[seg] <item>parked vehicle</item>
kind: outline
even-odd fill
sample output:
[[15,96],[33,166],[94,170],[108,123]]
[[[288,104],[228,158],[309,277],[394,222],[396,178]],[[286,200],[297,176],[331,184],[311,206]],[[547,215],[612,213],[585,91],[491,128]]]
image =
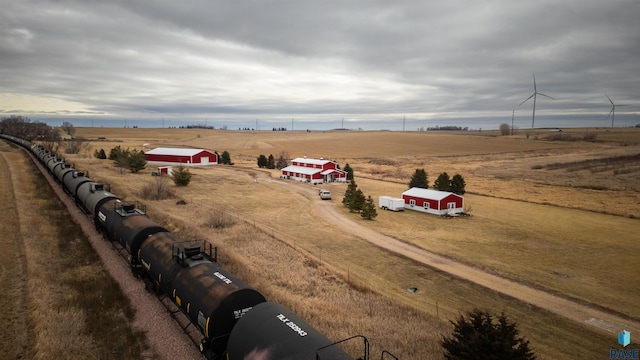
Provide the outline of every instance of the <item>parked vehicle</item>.
[[327,190],[323,189],[319,191],[319,195],[322,200],[330,200],[331,198],[331,192]]
[[404,199],[400,198],[396,198],[388,196],[380,196],[379,199],[379,207],[384,210],[399,211],[403,211],[405,206]]

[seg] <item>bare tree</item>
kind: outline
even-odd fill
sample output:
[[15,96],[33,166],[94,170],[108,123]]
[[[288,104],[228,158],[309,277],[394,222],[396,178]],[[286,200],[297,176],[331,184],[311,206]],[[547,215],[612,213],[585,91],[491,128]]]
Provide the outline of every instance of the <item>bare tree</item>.
[[288,159],[289,157],[287,152],[281,151],[276,162],[276,168],[278,169],[282,169],[288,166]]
[[85,139],[78,137],[80,138],[75,138],[65,142],[65,153],[70,154],[79,154],[82,150],[86,150],[87,152],[90,148],[90,144],[89,143],[85,141]]
[[140,192],[140,196],[144,199],[149,200],[162,200],[174,197],[175,193],[174,189],[170,185],[169,177],[165,176],[156,176],[153,181],[150,182],[142,188]]
[[63,131],[67,134],[71,136],[75,134],[76,129],[74,127],[72,123],[65,121],[62,125],[61,127]]
[[501,135],[504,136],[509,135],[511,131],[511,129],[509,125],[505,123],[501,123],[499,127]]

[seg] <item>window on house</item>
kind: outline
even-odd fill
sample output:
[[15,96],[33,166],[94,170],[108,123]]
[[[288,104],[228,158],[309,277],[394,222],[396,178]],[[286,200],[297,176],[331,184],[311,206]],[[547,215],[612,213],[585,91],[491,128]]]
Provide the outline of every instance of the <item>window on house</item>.
[[414,199],[411,199],[409,202],[409,203],[411,206],[415,206],[416,202]]
[[430,208],[430,203],[427,201],[426,200],[423,204],[423,208],[428,209]]
[[456,207],[456,203],[454,202],[451,202],[447,203],[447,208],[450,209],[455,209]]

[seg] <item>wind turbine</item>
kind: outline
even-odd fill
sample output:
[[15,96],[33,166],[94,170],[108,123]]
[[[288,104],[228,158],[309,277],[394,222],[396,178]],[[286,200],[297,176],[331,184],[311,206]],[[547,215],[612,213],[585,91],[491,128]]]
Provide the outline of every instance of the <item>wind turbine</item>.
[[606,93],[605,95],[608,99],[612,105],[612,107],[609,114],[605,120],[607,120],[611,115],[612,120],[611,127],[614,127],[615,109],[616,106],[630,106],[628,105],[615,105],[608,95]]
[[557,100],[554,98],[549,96],[542,93],[537,92],[537,88],[535,78],[535,73],[533,74],[534,86],[534,93],[529,97],[517,106],[519,106],[523,104],[527,101],[532,98],[534,99],[533,107],[532,124],[532,128],[534,128],[536,101],[537,95],[540,95],[549,98],[553,100]]

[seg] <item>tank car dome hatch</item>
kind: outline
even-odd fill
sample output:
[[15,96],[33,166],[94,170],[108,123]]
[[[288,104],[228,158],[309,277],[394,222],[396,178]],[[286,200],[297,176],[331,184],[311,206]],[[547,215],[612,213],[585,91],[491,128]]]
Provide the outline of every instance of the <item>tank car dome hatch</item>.
[[256,306],[238,321],[231,333],[228,344],[227,353],[229,359],[246,359],[252,354],[261,354],[261,359],[268,360],[285,359],[308,360],[324,359],[341,360],[350,360],[354,359],[322,334],[287,308],[279,304],[266,302]]
[[79,186],[86,182],[92,181],[84,175],[84,172],[78,171],[74,171],[64,177],[64,182],[65,188],[70,195],[74,197],[77,202],[77,191]]
[[100,207],[109,200],[118,199],[118,197],[104,189],[104,185],[99,183],[91,182],[87,182],[80,185],[77,190],[77,198],[85,207],[88,212],[94,217],[94,221],[98,221],[97,217]]
[[62,183],[64,176],[69,172],[73,171],[70,164],[64,163],[62,165],[55,168],[54,172],[55,178],[56,178],[58,182]]
[[102,227],[106,230],[107,234],[111,234],[111,240],[119,242],[122,246],[128,250],[131,255],[131,266],[135,268],[139,267],[138,254],[141,245],[150,235],[161,232],[167,232],[168,230],[146,216],[136,212],[123,214],[122,207],[125,203],[117,199],[111,199],[102,203],[97,213],[97,220]]
[[55,168],[60,165],[64,164],[64,161],[58,158],[54,157],[50,159],[47,164],[47,168],[48,168],[50,173],[53,174],[55,173]]

